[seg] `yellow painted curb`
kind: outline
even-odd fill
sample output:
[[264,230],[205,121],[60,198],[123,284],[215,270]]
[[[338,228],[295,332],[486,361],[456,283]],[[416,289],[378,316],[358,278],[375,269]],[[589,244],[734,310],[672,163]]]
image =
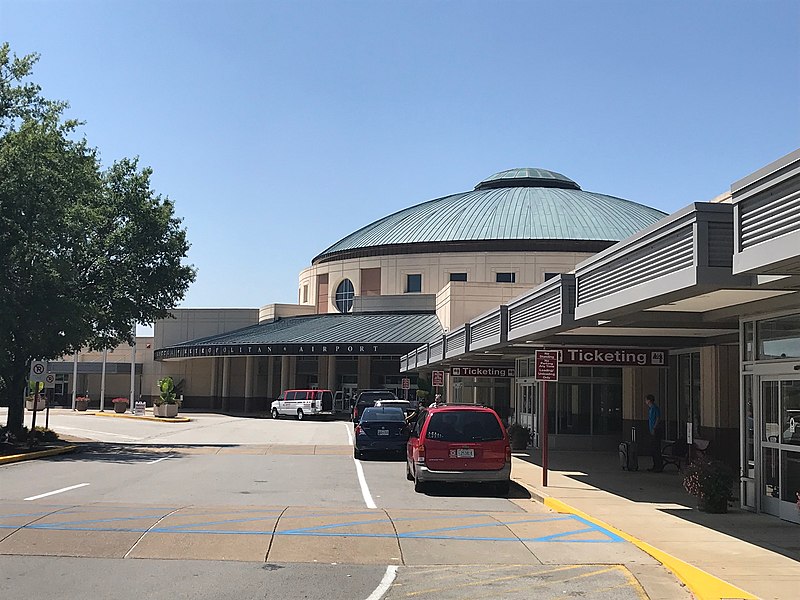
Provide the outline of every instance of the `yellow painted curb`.
[[79,447],[76,446],[63,446],[65,447],[54,448],[47,450],[14,455],[0,457],[0,465],[18,462],[51,456],[63,454],[74,451]]
[[191,419],[187,417],[179,417],[169,418],[149,416],[140,416],[128,414],[118,413],[95,412],[93,416],[98,416],[118,418],[134,419],[158,422],[177,423],[182,423],[191,422]]
[[675,574],[690,590],[700,600],[758,600],[758,597],[753,595],[675,557],[654,547],[649,544],[615,528],[576,509],[561,501],[551,497],[545,497],[543,500],[545,505],[561,513],[571,513],[608,530],[635,545],[645,552],[652,556]]

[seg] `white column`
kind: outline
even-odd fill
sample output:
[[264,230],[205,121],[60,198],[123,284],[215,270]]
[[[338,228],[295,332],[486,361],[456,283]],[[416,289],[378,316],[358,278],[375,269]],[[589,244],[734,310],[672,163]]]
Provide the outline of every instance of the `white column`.
[[76,410],[77,383],[78,359],[78,351],[76,351],[74,355],[73,362],[73,369],[72,404],[72,411]]
[[222,410],[224,411],[228,409],[229,399],[229,387],[230,365],[230,357],[223,357],[222,384]]
[[133,343],[131,347],[131,357],[130,380],[130,386],[129,407],[131,412],[134,412],[135,394],[135,374],[136,352],[136,339],[134,334]]
[[255,369],[255,357],[247,355],[245,363],[245,371],[244,408],[245,412],[249,412],[251,401],[253,394],[253,385]]
[[324,387],[330,390],[335,393],[337,391],[336,386],[336,356],[327,356],[325,357],[320,357],[320,359],[324,358],[328,362],[327,375],[327,380]]
[[271,398],[273,394],[274,384],[274,358],[271,356],[267,356],[267,389],[266,394],[267,398]]
[[104,348],[102,358],[101,380],[100,399],[100,411],[103,412],[104,410],[104,402],[105,390],[106,374],[107,350]]
[[211,404],[210,408],[215,408],[219,385],[219,378],[218,374],[219,368],[218,358],[211,358],[211,373],[210,398]]
[[281,392],[285,391],[285,390],[290,388],[292,384],[290,379],[291,375],[291,356],[281,356]]

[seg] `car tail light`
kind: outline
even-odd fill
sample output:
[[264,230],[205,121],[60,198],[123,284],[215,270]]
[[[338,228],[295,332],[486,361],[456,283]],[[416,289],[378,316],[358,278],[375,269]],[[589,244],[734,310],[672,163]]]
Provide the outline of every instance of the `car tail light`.
[[363,431],[360,425],[360,424],[355,426],[355,434],[358,435],[362,434]]
[[505,449],[505,462],[510,463],[512,458],[510,446],[506,446]]
[[419,445],[417,449],[418,453],[417,458],[417,463],[421,464],[425,463],[425,446],[421,444],[422,445]]
[[353,410],[353,416],[354,420],[358,418],[358,410],[359,409],[355,408]]

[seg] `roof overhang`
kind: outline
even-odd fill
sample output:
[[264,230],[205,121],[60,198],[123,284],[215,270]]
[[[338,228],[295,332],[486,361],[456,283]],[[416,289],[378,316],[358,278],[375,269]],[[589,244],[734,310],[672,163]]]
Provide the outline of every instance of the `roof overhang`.
[[733,262],[733,272],[767,275],[792,275],[800,278],[800,149],[791,153],[735,183],[730,187],[734,211],[735,235]]

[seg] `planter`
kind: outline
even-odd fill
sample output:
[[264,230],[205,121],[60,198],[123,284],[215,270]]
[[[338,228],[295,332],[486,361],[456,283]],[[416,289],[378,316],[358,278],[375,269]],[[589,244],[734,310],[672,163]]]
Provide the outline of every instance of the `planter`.
[[512,436],[510,439],[510,446],[512,450],[526,450],[528,443],[528,435],[519,435],[517,436]]
[[156,417],[168,418],[172,418],[177,416],[178,410],[178,404],[163,404],[161,405],[154,405],[153,410]]
[[79,411],[86,411],[88,408],[88,400],[82,400],[76,399],[75,406],[76,410]]
[[728,506],[727,499],[722,497],[713,497],[709,498],[698,498],[698,508],[700,511],[714,514],[720,514],[727,513]]
[[[39,411],[45,410],[46,406],[46,401],[44,398],[40,398],[36,403],[36,410]],[[34,410],[33,400],[26,400],[26,409],[32,411]]]
[[114,403],[114,409],[115,413],[125,413],[127,410],[127,403],[117,402],[118,403]]

